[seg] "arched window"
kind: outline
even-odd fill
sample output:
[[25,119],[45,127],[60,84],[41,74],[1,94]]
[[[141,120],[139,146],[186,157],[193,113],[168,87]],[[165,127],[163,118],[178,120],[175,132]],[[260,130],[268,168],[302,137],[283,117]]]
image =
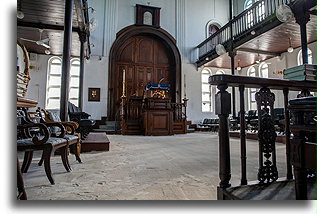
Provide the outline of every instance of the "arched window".
[[211,90],[211,86],[208,81],[209,78],[212,74],[211,70],[206,68],[202,70],[201,78],[202,82],[202,112],[212,112],[212,103]]
[[[313,57],[312,52],[309,48],[307,49],[308,53],[308,64],[313,64]],[[297,58],[298,64],[298,65],[302,65],[303,63],[302,54],[302,50],[300,50],[298,54],[298,60]]]
[[69,99],[69,101],[77,106],[79,105],[79,96],[80,78],[80,63],[79,59],[73,59],[71,62],[70,79]]
[[[248,91],[249,110],[256,110],[257,108],[255,97],[256,91],[257,93],[257,90],[253,88],[249,88]],[[248,69],[247,74],[247,75],[251,77],[255,77],[256,75],[256,70],[254,66],[252,66]]]
[[260,64],[259,69],[259,76],[264,78],[268,78],[269,76],[269,68],[267,63],[264,62]]
[[[62,64],[62,60],[58,57],[53,57],[49,59],[48,64],[47,80],[46,95],[46,103],[45,108],[48,109],[59,109],[60,107],[61,84]],[[79,95],[79,70],[80,62],[78,59],[74,59],[71,61],[70,78],[69,101],[76,105],[78,105]]]
[[225,74],[225,72],[224,71],[220,69],[221,70],[217,70],[216,74]]
[[60,97],[61,91],[60,93],[61,87],[61,78],[62,60],[58,57],[53,57],[49,59],[48,66],[47,78],[46,97],[46,104],[45,108],[48,109],[59,109],[60,107]]

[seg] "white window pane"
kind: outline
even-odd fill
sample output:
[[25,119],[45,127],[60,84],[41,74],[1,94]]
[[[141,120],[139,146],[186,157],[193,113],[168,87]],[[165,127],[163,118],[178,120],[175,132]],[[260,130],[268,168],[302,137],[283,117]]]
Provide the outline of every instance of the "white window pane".
[[47,105],[47,107],[45,108],[50,109],[59,109],[60,107],[60,100],[58,99],[59,100],[55,99],[49,99]]
[[74,98],[78,99],[79,95],[79,89],[77,88],[71,88],[69,91],[69,97],[70,99]]
[[202,105],[202,111],[205,112],[210,112],[211,111],[211,107],[210,103],[206,102],[203,102]]
[[59,76],[50,76],[48,80],[48,86],[52,86],[55,85],[53,86],[60,85],[61,85],[61,77]]
[[75,87],[79,87],[79,78],[74,78],[74,77],[70,79],[70,86],[72,87],[77,86]]
[[257,107],[256,103],[252,102],[251,105],[251,109],[249,110],[256,110],[257,108]]
[[202,91],[205,92],[210,92],[210,85],[208,84],[202,84]]
[[77,66],[72,66],[70,71],[70,75],[72,75],[79,76],[80,72],[80,68]]
[[49,87],[48,92],[47,94],[48,98],[53,97],[60,97],[60,88],[50,88]]
[[209,75],[202,75],[202,83],[208,83],[209,79]]
[[50,74],[61,74],[61,65],[51,65],[50,68]]
[[211,99],[210,98],[210,94],[208,93],[203,93],[202,95],[202,99],[203,103],[205,101],[210,101]]
[[255,93],[251,93],[251,102],[255,102],[256,101],[255,97]]
[[72,66],[75,65],[79,66],[80,65],[80,61],[78,60],[73,60],[72,62]]

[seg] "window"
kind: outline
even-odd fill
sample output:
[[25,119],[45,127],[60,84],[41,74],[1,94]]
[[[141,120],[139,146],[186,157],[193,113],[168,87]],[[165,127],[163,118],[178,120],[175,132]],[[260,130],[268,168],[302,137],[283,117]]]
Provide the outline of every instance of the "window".
[[[313,57],[312,52],[309,48],[307,49],[308,53],[308,64],[313,64]],[[302,65],[303,64],[302,51],[301,49],[298,54],[298,65]]]
[[269,73],[268,64],[264,62],[260,64],[259,69],[259,76],[264,78],[268,78],[269,77]]
[[[255,99],[255,95],[257,91],[257,90],[253,88],[249,88],[248,91],[249,110],[256,110],[257,108],[256,100]],[[248,76],[255,77],[256,75],[256,70],[253,66],[249,68],[247,74]]]
[[225,72],[224,71],[220,69],[220,70],[217,71],[216,74],[225,74]]
[[[45,108],[48,109],[59,109],[60,107],[61,82],[62,64],[62,60],[58,57],[53,57],[49,59],[48,66],[47,86],[46,93],[46,104]],[[78,106],[79,96],[79,81],[80,75],[79,77],[80,72],[79,70],[80,62],[78,59],[74,59],[71,61],[70,78],[69,101]]]
[[212,105],[211,90],[211,86],[208,82],[209,77],[212,75],[212,72],[208,69],[205,68],[202,72],[201,76],[202,80],[202,112],[212,112]]

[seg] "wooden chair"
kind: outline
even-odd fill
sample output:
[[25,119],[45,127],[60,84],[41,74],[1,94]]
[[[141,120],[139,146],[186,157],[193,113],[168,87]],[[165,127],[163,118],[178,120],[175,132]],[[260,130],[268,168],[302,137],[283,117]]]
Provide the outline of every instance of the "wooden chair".
[[68,108],[69,120],[72,121],[76,122],[80,125],[79,126],[77,130],[80,134],[81,132],[81,138],[84,140],[88,135],[91,131],[93,127],[96,123],[96,121],[92,119],[88,119],[91,115],[83,111],[78,107],[73,104],[74,103],[68,102]]
[[[45,125],[41,123],[31,123],[27,124],[18,124],[17,127],[18,133],[17,146],[17,150],[25,152],[24,160],[23,162],[21,171],[26,173],[31,163],[34,151],[43,151],[43,156],[42,154],[44,164],[45,172],[51,184],[55,184],[52,174],[51,169],[50,162],[50,158],[53,152],[57,149],[61,149],[61,158],[66,171],[71,171],[68,159],[68,140],[64,138],[65,134],[65,128],[61,124],[55,123],[47,124]],[[48,127],[57,127],[60,129],[59,134],[54,137],[52,137]],[[17,110],[17,118],[26,118],[23,111]]]
[[[39,117],[41,122],[45,124],[50,123],[59,123],[66,127],[66,135],[64,136],[68,141],[71,154],[72,153],[75,155],[76,159],[79,163],[82,163],[80,156],[81,146],[81,134],[77,132],[75,132],[76,129],[77,131],[79,127],[78,123],[71,121],[61,121],[59,116],[56,112],[50,111],[43,109],[38,108],[37,111],[38,115],[35,115],[35,117]],[[76,137],[73,136],[78,136]]]

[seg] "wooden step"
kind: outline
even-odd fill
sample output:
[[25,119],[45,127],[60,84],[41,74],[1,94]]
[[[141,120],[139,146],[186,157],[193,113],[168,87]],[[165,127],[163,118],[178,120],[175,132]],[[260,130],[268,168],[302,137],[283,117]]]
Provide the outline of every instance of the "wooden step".
[[85,140],[82,140],[81,147],[81,151],[82,153],[86,152],[97,151],[109,151],[110,147],[110,142],[105,132],[91,132],[87,137]]

